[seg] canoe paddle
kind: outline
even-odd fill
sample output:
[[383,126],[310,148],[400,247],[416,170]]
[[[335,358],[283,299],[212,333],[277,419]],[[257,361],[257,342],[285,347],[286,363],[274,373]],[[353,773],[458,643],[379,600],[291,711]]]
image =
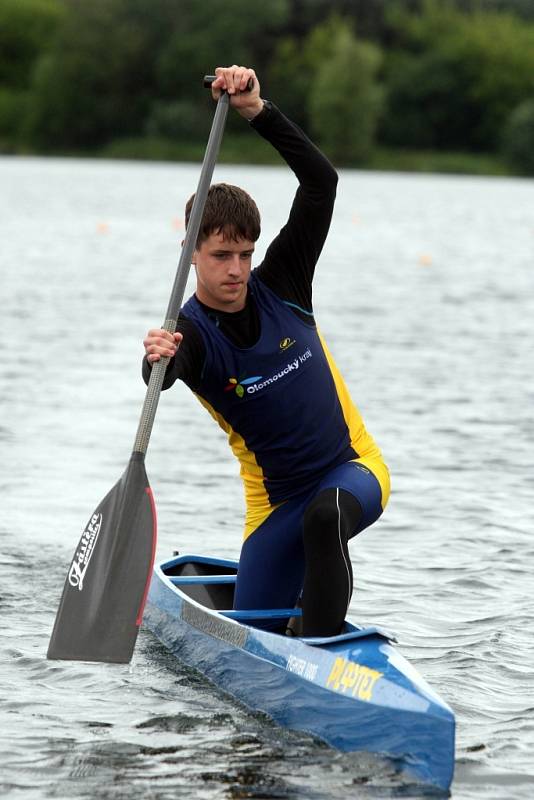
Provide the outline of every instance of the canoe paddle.
[[[163,357],[153,364],[131,457],[123,475],[94,511],[83,532],[68,572],[58,610],[47,654],[48,659],[78,660],[117,663],[127,663],[131,660],[149,587],[156,546],[156,511],[144,464],[146,454],[169,357]],[[194,250],[229,107],[227,92],[222,92],[218,100],[201,170],[199,181],[163,327],[169,333],[175,332]],[[204,87],[210,87],[215,76],[205,76]]]

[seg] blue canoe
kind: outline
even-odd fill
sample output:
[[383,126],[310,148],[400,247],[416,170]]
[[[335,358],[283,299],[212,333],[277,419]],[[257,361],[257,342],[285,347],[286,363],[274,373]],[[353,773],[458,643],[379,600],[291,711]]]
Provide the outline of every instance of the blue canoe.
[[145,610],[144,623],[183,663],[195,667],[209,679],[252,709],[263,712],[285,727],[312,734],[336,749],[347,752],[363,751],[382,754],[393,758],[407,776],[447,791],[453,778],[455,719],[451,709],[392,645],[393,637],[379,627],[361,628],[346,621],[342,635],[326,638],[298,638],[270,632],[254,627],[262,618],[279,619],[282,630],[289,617],[299,615],[300,609],[232,611],[237,561],[188,555],[175,557],[155,566]]

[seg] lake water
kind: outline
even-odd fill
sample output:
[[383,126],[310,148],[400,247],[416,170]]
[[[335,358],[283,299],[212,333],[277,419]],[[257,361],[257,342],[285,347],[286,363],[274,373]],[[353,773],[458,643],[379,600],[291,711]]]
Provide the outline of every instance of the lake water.
[[[0,375],[0,481],[2,492],[0,576],[0,796],[12,798],[245,798],[384,798],[419,794],[369,757],[342,756],[302,735],[288,733],[248,711],[173,660],[148,631],[141,631],[133,662],[127,666],[48,662],[44,656],[67,568],[89,514],[123,471],[131,450],[145,392],[139,374],[145,330],[161,322],[167,304],[183,232],[183,204],[196,185],[198,166],[31,158],[0,159],[1,304]],[[315,314],[367,423],[391,466],[393,493],[385,516],[351,544],[355,586],[350,616],[356,621],[381,624],[396,632],[403,653],[453,707],[457,716],[457,764],[452,796],[458,800],[526,800],[534,795],[534,604],[532,586],[534,559],[534,181],[343,171],[330,237],[317,268]],[[222,434],[183,386],[162,396],[147,458],[147,468],[159,512],[159,558],[178,550],[233,557],[239,553],[243,501],[237,471]],[[215,177],[245,186],[258,201],[265,220],[258,258],[286,218],[296,183],[287,169],[222,166]]]

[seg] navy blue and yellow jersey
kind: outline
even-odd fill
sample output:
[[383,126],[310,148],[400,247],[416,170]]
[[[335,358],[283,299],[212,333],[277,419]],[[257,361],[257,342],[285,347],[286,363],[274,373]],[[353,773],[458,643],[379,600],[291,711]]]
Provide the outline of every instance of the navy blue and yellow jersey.
[[190,387],[228,436],[230,446],[240,463],[245,489],[247,508],[246,533],[250,533],[275,506],[312,488],[326,472],[343,463],[356,459],[369,466],[381,484],[384,506],[389,489],[386,467],[384,475],[380,475],[381,454],[373,439],[366,430],[361,417],[351,400],[344,382],[315,324],[307,324],[252,272],[248,288],[259,314],[261,332],[258,341],[251,347],[239,348],[217,327],[216,318],[207,315],[195,296],[191,297],[182,311],[196,325],[204,342],[205,356],[200,382]]

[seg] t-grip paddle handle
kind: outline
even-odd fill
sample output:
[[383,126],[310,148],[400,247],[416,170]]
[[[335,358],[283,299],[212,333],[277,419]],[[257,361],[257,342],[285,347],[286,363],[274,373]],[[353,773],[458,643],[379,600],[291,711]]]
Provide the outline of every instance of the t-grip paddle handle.
[[[224,130],[229,104],[228,92],[222,92],[218,100],[201,170],[200,176],[188,224],[170,299],[162,328],[170,333],[174,333],[186,286],[193,252],[195,247],[217,157]],[[153,364],[132,453],[146,453],[168,363],[170,357],[163,357]]]
[[[204,88],[211,88],[212,83],[215,81],[217,76],[213,75],[204,75]],[[247,84],[246,91],[251,91],[254,87],[254,79],[250,78]]]

